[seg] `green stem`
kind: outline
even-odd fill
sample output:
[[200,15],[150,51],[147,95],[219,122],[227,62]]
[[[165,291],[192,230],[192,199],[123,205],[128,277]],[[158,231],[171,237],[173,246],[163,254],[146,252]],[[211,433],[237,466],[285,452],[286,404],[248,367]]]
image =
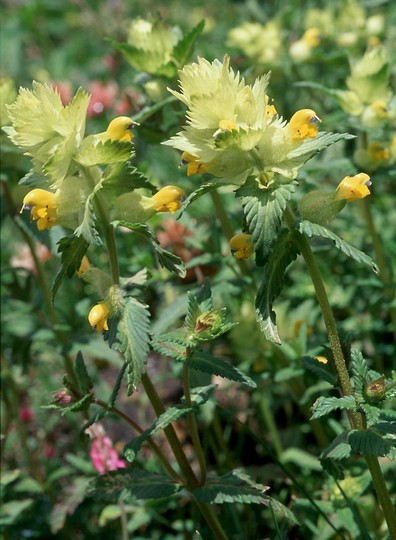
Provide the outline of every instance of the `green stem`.
[[230,223],[229,219],[222,202],[220,196],[217,191],[211,191],[210,193],[215,209],[217,218],[219,219],[223,232],[227,239],[228,240],[232,238],[235,234],[233,229]]
[[271,442],[274,448],[277,457],[279,460],[283,452],[283,448],[280,435],[278,430],[272,413],[270,409],[267,396],[263,392],[259,401],[260,410],[266,426],[269,432],[271,438]]
[[[200,468],[200,485],[204,485],[206,480],[206,463],[202,448],[198,430],[195,412],[192,412],[188,417],[190,428],[190,432],[193,444],[197,457]],[[192,407],[193,403],[192,402],[190,389],[189,370],[188,366],[184,362],[183,369],[183,384],[185,399],[187,406]]]
[[[369,199],[365,198],[362,201],[362,209],[367,228],[371,238],[373,247],[375,253],[376,261],[380,271],[380,277],[384,286],[384,296],[391,305],[395,297],[395,292],[392,281],[392,276],[387,263],[380,237],[377,232],[371,209],[371,204]],[[396,307],[390,305],[390,315],[393,329],[394,340],[396,344]]]
[[[106,205],[99,190],[95,194],[95,206],[105,239],[106,246],[108,251],[109,262],[111,270],[112,280],[114,285],[118,285],[120,279],[118,259],[118,255],[113,225],[111,225],[109,216]],[[81,167],[81,172],[87,179],[93,190],[97,184],[90,169],[86,167]]]
[[378,499],[382,509],[389,531],[390,539],[395,540],[396,538],[396,515],[394,507],[392,503],[390,495],[386,485],[384,477],[377,457],[369,456],[365,456],[365,459],[369,468]]
[[216,540],[229,540],[221,525],[213,509],[207,504],[201,503],[195,500],[194,501],[201,512],[212,531]]
[[[116,415],[122,419],[127,423],[135,430],[139,433],[143,434],[145,430],[140,426],[131,418],[121,410],[114,406],[109,408],[107,403],[99,399],[94,399],[93,402],[103,408]],[[163,453],[159,446],[152,440],[148,439],[146,442],[151,448],[157,456],[160,461],[166,470],[176,481],[180,482],[181,480],[178,474],[174,470]]]
[[[171,447],[176,460],[187,482],[188,487],[197,487],[199,484],[197,479],[187,459],[180,442],[172,425],[171,424],[164,428],[164,432]],[[142,376],[142,383],[145,389],[146,393],[155,412],[158,417],[166,411],[159,396],[152,382],[146,372]]]
[[[342,395],[353,395],[353,390],[337,329],[335,320],[321,275],[319,268],[307,238],[301,234],[296,234],[295,239],[298,247],[304,259],[310,275],[322,313],[328,336],[341,389]],[[349,416],[352,428],[359,428],[361,425],[361,417],[359,413],[354,413]],[[285,216],[291,228],[296,220],[291,210],[287,207],[285,212]]]

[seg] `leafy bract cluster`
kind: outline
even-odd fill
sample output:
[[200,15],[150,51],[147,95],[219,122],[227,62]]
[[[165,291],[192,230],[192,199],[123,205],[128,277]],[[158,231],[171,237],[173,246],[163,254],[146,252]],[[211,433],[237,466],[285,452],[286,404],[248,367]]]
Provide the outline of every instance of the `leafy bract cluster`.
[[[364,418],[363,426],[350,430],[343,431],[322,453],[322,458],[339,460],[354,454],[361,454],[371,456],[387,456],[393,459],[395,455],[396,441],[395,435],[396,425],[395,411],[387,406],[396,396],[396,383],[394,379],[387,379],[369,368],[367,362],[358,350],[353,349],[351,353],[351,367],[353,378],[354,390],[353,394],[340,397],[321,397],[317,399],[312,408],[312,419],[320,418],[336,410],[347,411],[351,413],[357,413]],[[307,367],[312,370],[323,379],[332,382],[332,374],[322,365],[319,370],[315,365],[316,360],[305,358],[304,362]]]
[[260,186],[266,187],[274,182],[286,182],[296,178],[300,169],[305,162],[322,149],[344,137],[343,135],[317,134],[316,127],[312,136],[307,127],[318,120],[314,111],[307,109],[307,118],[288,123],[278,115],[267,94],[269,74],[257,78],[252,85],[247,85],[239,73],[235,73],[229,66],[229,57],[225,56],[222,62],[216,59],[212,63],[200,57],[198,62],[185,66],[180,73],[180,91],[170,90],[172,94],[188,107],[186,125],[183,130],[165,143],[187,154],[186,160],[203,164],[205,172],[209,172],[226,183],[241,185],[250,177],[254,178]]
[[50,191],[56,195],[56,223],[73,229],[76,236],[81,236],[89,243],[99,244],[101,241],[95,227],[96,216],[93,208],[95,197],[99,191],[105,190],[108,209],[111,209],[116,199],[122,194],[138,187],[148,187],[148,181],[130,165],[130,161],[134,154],[131,142],[111,138],[109,133],[105,132],[85,137],[85,128],[87,109],[90,97],[81,87],[70,103],[64,106],[56,89],[46,84],[33,82],[32,89],[21,88],[15,101],[7,107],[10,125],[3,128],[12,142],[25,151],[26,155],[31,157],[32,169],[21,182],[30,186]]

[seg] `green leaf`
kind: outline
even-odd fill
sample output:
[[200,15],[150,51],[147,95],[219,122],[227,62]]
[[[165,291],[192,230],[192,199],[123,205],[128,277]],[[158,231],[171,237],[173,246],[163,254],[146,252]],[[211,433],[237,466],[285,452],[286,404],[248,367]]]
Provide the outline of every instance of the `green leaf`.
[[104,170],[103,187],[103,192],[107,198],[113,198],[132,191],[136,189],[147,189],[154,192],[157,189],[149,182],[148,178],[129,162],[123,162],[110,165]]
[[80,224],[73,233],[77,237],[83,237],[87,243],[99,246],[102,245],[102,241],[100,237],[98,232],[95,227],[96,216],[93,210],[93,200],[96,194],[102,187],[101,182],[97,183],[94,189],[86,199],[85,201],[82,215],[80,219]]
[[205,485],[197,488],[192,491],[193,497],[201,503],[212,504],[236,503],[249,504],[268,504],[268,498],[264,494],[270,487],[259,484],[253,483],[250,478],[239,470],[234,470],[220,477],[209,477]]
[[53,303],[56,295],[56,294],[61,284],[66,276],[71,278],[80,267],[81,261],[87,250],[89,244],[83,237],[69,236],[61,239],[58,243],[58,253],[61,253],[61,261],[62,265],[56,276],[51,288],[52,298]]
[[128,502],[131,496],[140,499],[158,499],[171,496],[180,490],[181,486],[168,477],[159,474],[153,473],[135,467],[133,468],[119,469],[97,477],[90,485],[90,491],[97,495],[103,496],[107,499],[114,501],[118,501],[121,495],[122,502]]
[[79,476],[67,484],[67,488],[63,489],[62,496],[57,504],[54,505],[49,517],[49,521],[52,533],[55,534],[63,529],[68,515],[72,515],[75,511],[78,505],[83,501],[87,494],[87,487],[91,479],[83,476]]
[[325,381],[329,383],[334,387],[337,383],[337,377],[329,371],[328,367],[314,358],[305,355],[302,359],[303,366],[310,371],[320,379]]
[[86,137],[82,143],[78,153],[74,158],[79,164],[85,167],[92,167],[98,165],[105,165],[122,163],[127,162],[134,156],[132,143],[113,140],[101,141],[96,134],[91,136]]
[[172,272],[175,272],[179,277],[184,278],[186,274],[186,270],[184,265],[180,258],[161,247],[154,233],[149,228],[147,225],[139,223],[132,223],[122,220],[117,222],[118,225],[125,227],[143,236],[151,245],[158,259],[159,264]]
[[365,385],[369,380],[369,369],[366,361],[360,351],[356,349],[352,349],[351,354],[351,367],[353,375],[354,388],[361,398],[363,398],[363,390]]
[[133,297],[127,297],[125,301],[117,328],[117,341],[113,343],[113,348],[121,352],[125,358],[127,366],[128,395],[131,395],[134,389],[140,384],[141,376],[145,368],[149,351],[149,342],[150,338],[149,334],[150,326],[149,322],[150,316],[148,306],[141,303]]
[[347,458],[351,455],[351,447],[348,440],[349,431],[345,431],[338,435],[327,448],[325,448],[321,454],[321,459],[332,459],[339,460]]
[[264,269],[264,277],[256,296],[255,303],[255,308],[257,320],[267,339],[275,343],[280,344],[281,342],[276,325],[276,315],[272,308],[274,300],[278,297],[283,287],[285,273],[287,268],[296,257],[298,252],[291,236],[284,230],[279,237],[268,259]]
[[153,336],[151,343],[153,349],[160,354],[173,358],[179,361],[184,361],[187,356],[187,349],[191,344],[184,329],[177,330],[157,336]]
[[193,407],[179,406],[171,407],[158,417],[158,419],[143,433],[124,446],[124,455],[129,462],[133,462],[136,458],[139,451],[146,440],[157,433],[158,433],[177,420],[193,411]]
[[302,165],[321,151],[337,142],[341,140],[346,140],[355,138],[355,136],[347,133],[343,133],[319,132],[316,137],[304,140],[302,144],[287,154],[286,158],[277,166],[272,167],[272,169],[280,174],[289,178],[292,174],[296,177]]
[[198,188],[187,196],[183,201],[181,206],[180,211],[179,217],[181,217],[182,213],[194,202],[207,193],[214,191],[223,185],[222,183],[218,182],[212,182],[203,184]]
[[313,411],[313,415],[311,416],[311,420],[319,418],[326,415],[335,410],[339,409],[352,411],[356,410],[357,406],[356,400],[354,396],[344,396],[339,398],[335,397],[326,397],[320,396],[315,402],[312,407]]
[[392,446],[396,446],[396,441],[387,440],[368,428],[367,430],[354,430],[349,433],[348,440],[353,452],[364,455],[380,457],[385,456],[390,452]]
[[179,65],[178,67],[181,68],[188,62],[193,52],[194,46],[197,39],[202,32],[206,22],[202,20],[187,34],[179,41],[177,43],[172,52],[172,56],[176,59]]
[[377,431],[382,435],[396,435],[396,421],[385,421],[381,420],[373,425],[372,428],[373,431]]
[[271,253],[274,245],[277,241],[280,233],[282,216],[287,203],[295,189],[296,182],[292,182],[287,184],[274,184],[265,189],[259,187],[255,179],[252,178],[247,180],[245,184],[236,191],[236,197],[242,199],[243,209],[247,225],[255,247],[256,259],[257,266],[263,266]]
[[363,252],[355,248],[325,227],[308,221],[301,221],[297,223],[297,228],[301,234],[303,234],[309,237],[316,236],[332,240],[337,248],[344,254],[360,263],[368,265],[376,274],[379,271],[377,266],[370,257]]
[[300,469],[304,468],[309,470],[318,471],[322,471],[321,465],[317,457],[302,449],[294,447],[290,447],[283,451],[281,457],[281,463],[293,463]]
[[223,360],[203,351],[194,351],[190,357],[186,358],[185,362],[189,368],[213,375],[215,375],[237,382],[244,384],[252,388],[256,388],[257,386],[253,380],[231,364]]
[[3,502],[2,505],[0,517],[0,526],[5,527],[13,525],[19,521],[19,520],[34,503],[34,498],[26,498],[22,500],[15,500],[7,502]]
[[93,384],[91,379],[87,371],[82,353],[78,351],[75,362],[74,369],[75,374],[77,379],[80,392],[84,395],[91,392],[93,388]]

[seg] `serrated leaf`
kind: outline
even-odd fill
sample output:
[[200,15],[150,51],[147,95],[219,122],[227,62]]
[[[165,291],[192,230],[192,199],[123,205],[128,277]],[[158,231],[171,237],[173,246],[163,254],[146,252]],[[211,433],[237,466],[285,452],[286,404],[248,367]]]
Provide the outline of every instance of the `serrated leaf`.
[[302,359],[303,366],[310,371],[320,379],[330,383],[331,385],[335,386],[337,383],[337,377],[329,371],[328,367],[312,357],[304,356]]
[[61,239],[58,243],[58,253],[61,253],[61,261],[62,265],[56,276],[51,288],[52,302],[54,301],[56,294],[61,284],[66,276],[71,278],[80,267],[81,261],[87,250],[89,244],[83,237],[69,236]]
[[124,448],[124,455],[129,462],[133,462],[136,458],[139,451],[144,442],[150,437],[161,431],[174,422],[190,413],[194,410],[193,407],[188,407],[178,405],[180,406],[175,406],[168,409],[162,414],[158,418],[152,425],[150,428],[127,444]]
[[311,418],[311,420],[319,418],[326,415],[335,410],[339,409],[352,411],[356,410],[357,406],[356,400],[354,396],[333,397],[326,397],[320,396],[315,402],[312,407],[313,411]]
[[205,21],[201,20],[193,29],[180,40],[176,44],[172,52],[172,56],[176,59],[179,65],[179,68],[183,67],[189,60],[192,54],[195,43],[197,39],[202,32],[205,25]]
[[369,369],[367,363],[364,358],[361,352],[356,349],[352,349],[351,354],[351,367],[353,375],[353,380],[355,392],[356,392],[362,397],[364,385],[369,381]]
[[351,447],[348,440],[349,431],[345,431],[338,435],[327,448],[325,448],[321,454],[321,459],[332,459],[339,460],[347,458],[351,455]]
[[116,223],[119,225],[125,227],[143,236],[151,245],[158,259],[159,264],[171,271],[176,273],[179,277],[184,278],[186,274],[186,270],[184,265],[180,258],[161,247],[154,233],[151,231],[147,225],[139,223],[132,223],[121,220]]
[[194,498],[200,502],[208,504],[240,503],[247,504],[268,504],[268,498],[264,494],[270,487],[246,481],[246,475],[241,476],[239,470],[234,470],[220,477],[213,477],[208,479],[205,485],[197,488],[192,491]]
[[256,259],[257,266],[263,266],[271,253],[274,245],[277,241],[280,233],[282,216],[287,203],[295,189],[296,183],[292,182],[287,184],[274,184],[265,189],[260,188],[255,179],[248,179],[245,184],[236,191],[236,197],[242,199],[242,205],[247,225],[255,247]]
[[148,178],[129,162],[118,163],[107,166],[104,173],[103,190],[107,197],[116,197],[132,191],[136,189],[147,189],[154,192],[156,189],[154,185],[149,182]]
[[128,395],[131,395],[134,389],[140,384],[141,376],[145,368],[149,351],[149,344],[150,338],[149,334],[150,326],[150,316],[148,306],[141,303],[133,297],[127,297],[125,301],[117,328],[117,340],[113,344],[113,348],[121,352],[126,360],[127,366]]
[[377,431],[382,435],[396,435],[396,421],[383,421],[381,420],[373,425],[372,427],[373,431]]
[[309,237],[316,236],[332,240],[337,248],[344,254],[358,262],[368,265],[376,274],[379,271],[377,266],[370,257],[363,252],[355,248],[331,231],[323,226],[307,221],[301,221],[296,225],[299,232]]
[[133,148],[131,143],[114,140],[100,141],[97,134],[92,136],[86,137],[82,143],[79,151],[74,158],[76,162],[85,167],[90,167],[98,165],[105,165],[128,162],[133,156]]
[[86,368],[83,356],[81,352],[82,351],[78,351],[75,362],[74,369],[75,374],[77,379],[79,389],[81,393],[85,395],[91,391],[93,387],[93,384],[91,379]]
[[292,242],[292,238],[285,230],[279,237],[277,242],[271,254],[268,259],[264,269],[264,277],[256,296],[255,303],[255,307],[256,317],[261,329],[264,333],[266,338],[275,343],[280,344],[281,340],[276,325],[276,315],[272,308],[274,300],[278,297],[283,287],[285,273],[287,268],[296,257],[298,252],[296,245]]
[[396,446],[396,441],[392,442],[382,437],[378,434],[369,429],[365,430],[354,430],[349,433],[348,440],[353,452],[365,455],[378,457],[385,456],[390,452],[392,446]]
[[102,245],[102,241],[100,237],[98,232],[95,227],[96,217],[93,208],[93,200],[97,191],[102,188],[99,182],[91,193],[86,199],[84,205],[81,217],[79,216],[80,224],[73,233],[77,237],[82,237],[90,244],[96,245],[98,246]]
[[96,495],[103,496],[108,499],[115,501],[119,500],[120,495],[123,502],[127,502],[131,496],[140,499],[157,499],[171,496],[180,490],[181,486],[168,477],[136,468],[128,468],[109,472],[107,474],[98,476],[90,485],[90,491]]
[[257,386],[253,380],[231,364],[223,360],[213,356],[203,351],[194,351],[190,357],[186,358],[185,362],[189,368],[203,372],[211,375],[215,375],[237,382],[244,384],[252,388],[256,388]]
[[179,361],[185,361],[187,354],[187,350],[191,343],[190,343],[184,329],[177,330],[157,336],[153,336],[151,343],[153,349],[160,354],[171,357]]
[[201,186],[191,193],[183,200],[178,218],[180,218],[183,212],[194,202],[207,193],[214,191],[223,185],[222,183],[218,182],[209,182],[211,183],[202,184]]

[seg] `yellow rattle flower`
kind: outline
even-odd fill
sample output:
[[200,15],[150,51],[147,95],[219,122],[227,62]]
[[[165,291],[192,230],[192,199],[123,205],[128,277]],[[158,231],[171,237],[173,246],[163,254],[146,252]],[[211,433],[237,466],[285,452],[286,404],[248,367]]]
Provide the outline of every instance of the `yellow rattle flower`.
[[231,238],[229,242],[230,248],[234,255],[237,260],[242,260],[247,258],[251,256],[254,252],[254,246],[251,240],[251,235],[246,233],[240,233],[235,235]]
[[181,204],[181,198],[184,197],[185,193],[182,189],[176,186],[171,185],[163,188],[156,193],[151,199],[154,203],[153,208],[158,212],[169,212],[173,214],[180,208]]
[[43,189],[33,189],[24,197],[21,212],[24,210],[31,210],[31,215],[33,220],[37,220],[37,226],[40,231],[42,230],[49,229],[57,224],[57,196],[56,194]]
[[336,190],[336,200],[342,200],[351,201],[364,198],[370,194],[369,186],[372,184],[369,176],[365,173],[360,173],[356,175],[351,177],[347,176],[341,181]]
[[101,302],[92,307],[90,311],[88,316],[88,320],[92,328],[98,332],[102,332],[104,330],[108,330],[108,326],[107,321],[109,314],[109,310],[107,306],[104,302]]
[[318,128],[313,122],[320,122],[320,119],[312,109],[301,109],[294,114],[290,120],[289,125],[289,129],[293,142],[296,142],[304,140],[308,138],[315,138],[318,132]]
[[116,140],[124,142],[128,142],[132,140],[134,136],[130,131],[134,125],[140,125],[128,117],[124,116],[120,116],[113,119],[109,124],[105,132],[99,135],[103,141],[110,139],[111,140]]

